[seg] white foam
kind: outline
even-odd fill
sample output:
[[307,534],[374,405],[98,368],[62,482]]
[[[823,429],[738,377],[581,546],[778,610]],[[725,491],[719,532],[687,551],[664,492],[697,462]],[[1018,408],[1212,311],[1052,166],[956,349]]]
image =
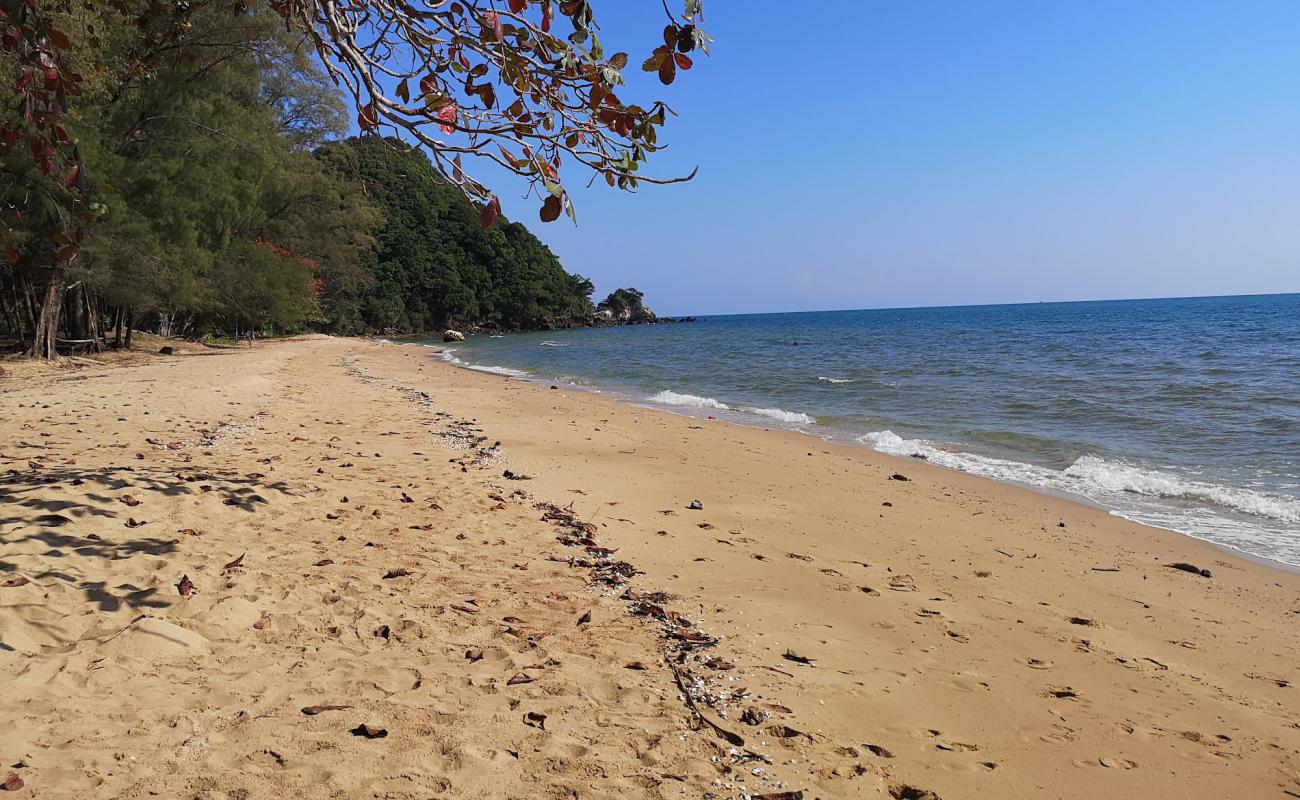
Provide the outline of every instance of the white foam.
[[782,422],[800,424],[814,424],[816,419],[804,413],[787,411],[776,408],[749,408],[747,407],[742,410],[750,413],[775,419]]
[[669,405],[720,410],[730,410],[730,406],[711,398],[673,392],[669,390],[663,390],[647,399],[653,402]]
[[1013,461],[942,449],[922,440],[907,440],[887,430],[865,434],[857,440],[885,453],[901,456],[922,456],[929,462],[995,479],[1072,493],[1106,505],[1116,506],[1122,515],[1142,521],[1159,518],[1163,526],[1179,528],[1171,511],[1153,509],[1148,513],[1124,497],[1134,495],[1170,500],[1184,500],[1291,524],[1300,523],[1300,500],[1253,490],[1194,481],[1169,473],[1106,460],[1092,455],[1083,455],[1063,471]]
[[530,376],[528,372],[521,370],[498,366],[468,364],[464,365],[469,369],[482,372],[516,378],[526,378]]
[[1241,488],[1224,486],[1185,479],[1172,474],[1105,461],[1094,456],[1083,456],[1064,471],[1065,475],[1108,491],[1123,492],[1168,499],[1184,499],[1208,502],[1244,513],[1288,523],[1300,523],[1300,500]]
[[841,378],[828,377],[819,375],[818,380],[828,382],[834,384],[844,384],[857,382],[857,379]]
[[530,373],[521,370],[498,366],[471,364],[464,361],[455,355],[456,350],[448,349],[443,349],[440,354],[444,360],[451,364],[472,370],[520,379],[530,377]]

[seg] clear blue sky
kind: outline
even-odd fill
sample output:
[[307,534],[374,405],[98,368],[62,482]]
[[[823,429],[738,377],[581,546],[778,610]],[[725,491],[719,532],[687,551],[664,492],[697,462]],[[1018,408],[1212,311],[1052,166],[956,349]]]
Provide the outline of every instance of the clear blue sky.
[[[638,72],[621,94],[625,100],[663,95],[682,116],[666,129],[672,147],[651,164],[663,175],[701,167],[695,182],[627,196],[568,174],[581,223],[540,224],[515,183],[497,183],[507,214],[527,222],[572,270],[593,278],[600,295],[618,286],[636,286],[661,315],[1300,291],[1300,2],[1260,0],[1245,3],[1178,1],[996,2],[824,0],[816,4],[706,0],[707,28],[716,39],[712,54],[667,90]],[[596,0],[608,51],[629,50],[634,68],[655,44],[663,21],[659,0]]]

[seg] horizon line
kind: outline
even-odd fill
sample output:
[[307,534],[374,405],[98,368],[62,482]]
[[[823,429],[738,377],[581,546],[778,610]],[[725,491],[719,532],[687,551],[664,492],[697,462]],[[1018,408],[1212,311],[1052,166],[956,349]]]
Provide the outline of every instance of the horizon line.
[[790,310],[713,313],[686,313],[666,314],[662,317],[716,317],[779,314],[845,313],[860,311],[892,311],[971,308],[1074,304],[1112,302],[1137,302],[1161,300],[1197,300],[1262,297],[1280,297],[1300,295],[1300,291],[1284,291],[1280,292],[1257,292],[1237,294],[1223,294],[1073,299],[985,303],[962,303],[946,305],[924,305]]

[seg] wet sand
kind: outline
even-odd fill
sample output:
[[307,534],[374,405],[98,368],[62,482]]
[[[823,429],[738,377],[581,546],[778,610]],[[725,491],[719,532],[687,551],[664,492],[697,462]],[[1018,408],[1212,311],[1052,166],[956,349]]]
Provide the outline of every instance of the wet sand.
[[[735,797],[803,791],[803,797],[1300,797],[1300,704],[1294,700],[1300,645],[1300,577],[1070,502],[912,461],[790,434],[693,419],[445,366],[420,348],[314,337],[226,352],[194,349],[117,366],[54,371],[5,366],[0,398],[0,780],[12,772],[32,797]],[[1208,578],[1165,566],[1180,561],[1211,571]]]

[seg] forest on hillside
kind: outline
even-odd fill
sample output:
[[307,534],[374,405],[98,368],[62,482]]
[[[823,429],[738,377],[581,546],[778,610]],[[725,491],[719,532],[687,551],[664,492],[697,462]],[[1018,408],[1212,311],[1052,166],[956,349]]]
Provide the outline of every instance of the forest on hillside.
[[[77,149],[81,165],[63,174],[42,169],[41,152],[9,157],[29,142],[6,133],[0,175],[0,199],[19,221],[0,261],[0,339],[39,355],[78,343],[118,343],[134,329],[190,337],[317,330],[350,334],[370,331],[415,332],[457,326],[515,329],[581,324],[593,319],[592,282],[564,270],[556,257],[521,224],[501,219],[484,230],[478,210],[440,174],[422,151],[373,136],[347,139],[348,117],[334,87],[300,35],[288,32],[281,19],[268,11],[207,11],[196,5],[183,36],[141,69],[135,51],[139,33],[118,14],[83,12],[63,23],[67,37],[85,37],[94,57],[80,62],[80,92],[61,119],[59,132]],[[9,83],[41,78],[9,57],[0,62],[0,78]],[[0,109],[0,130],[17,131],[19,108]],[[88,198],[71,209],[59,196],[72,187]]]

